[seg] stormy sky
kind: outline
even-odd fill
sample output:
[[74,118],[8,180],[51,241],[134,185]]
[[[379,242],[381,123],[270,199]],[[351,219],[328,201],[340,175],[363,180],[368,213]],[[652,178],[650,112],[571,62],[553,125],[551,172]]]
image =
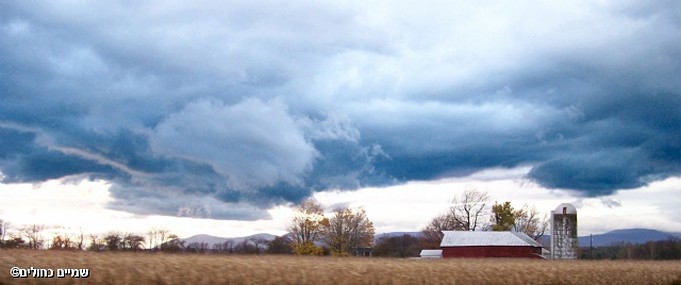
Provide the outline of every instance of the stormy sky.
[[316,192],[340,189],[351,191],[365,187],[395,185],[411,181],[461,177],[486,169],[529,167],[526,179],[546,188],[568,190],[581,197],[599,197],[681,175],[681,3],[674,1],[572,1],[568,3],[525,2],[473,3],[450,1],[351,2],[203,1],[32,2],[0,2],[0,177],[2,183],[38,183],[54,179],[101,179],[111,182],[109,208],[131,213],[241,220],[266,219],[270,207],[298,202]]

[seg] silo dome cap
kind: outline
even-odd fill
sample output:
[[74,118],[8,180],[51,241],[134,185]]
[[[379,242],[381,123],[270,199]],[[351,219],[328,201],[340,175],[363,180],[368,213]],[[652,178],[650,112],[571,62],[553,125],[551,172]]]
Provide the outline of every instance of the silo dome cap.
[[571,204],[569,203],[562,203],[555,209],[554,213],[557,214],[577,214],[576,208]]

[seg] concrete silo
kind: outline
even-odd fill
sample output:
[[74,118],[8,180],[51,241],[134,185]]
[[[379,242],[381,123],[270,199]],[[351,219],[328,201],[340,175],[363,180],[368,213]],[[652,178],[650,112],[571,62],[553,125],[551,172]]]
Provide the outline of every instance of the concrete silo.
[[577,227],[577,212],[575,207],[571,204],[567,203],[562,203],[555,210],[551,212],[551,255],[552,259],[576,259],[577,257],[578,244]]

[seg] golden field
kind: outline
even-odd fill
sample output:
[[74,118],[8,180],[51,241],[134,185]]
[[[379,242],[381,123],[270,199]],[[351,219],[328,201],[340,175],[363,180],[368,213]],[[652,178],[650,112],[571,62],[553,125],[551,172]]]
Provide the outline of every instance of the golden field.
[[[432,260],[404,259],[277,256],[245,256],[145,253],[108,253],[35,250],[0,250],[0,284],[52,284],[56,283],[69,284],[331,284],[335,285],[344,284],[681,284],[681,261],[558,261],[511,259],[454,259]],[[91,270],[87,279],[58,278],[38,279],[34,278],[16,279],[10,277],[10,268],[15,266],[22,268],[87,268]]]

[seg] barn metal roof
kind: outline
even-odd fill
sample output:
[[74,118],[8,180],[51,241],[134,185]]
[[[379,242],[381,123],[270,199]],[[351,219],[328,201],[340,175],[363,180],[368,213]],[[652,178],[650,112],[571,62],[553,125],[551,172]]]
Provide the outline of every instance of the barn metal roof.
[[421,251],[420,256],[440,256],[442,255],[442,251],[441,249],[437,250],[425,250],[425,249]]
[[443,231],[444,235],[441,243],[441,247],[452,247],[475,246],[524,246],[541,247],[540,244],[525,234],[516,232],[487,232],[465,231]]
[[422,250],[420,254],[420,258],[423,259],[431,259],[442,258],[442,250]]

